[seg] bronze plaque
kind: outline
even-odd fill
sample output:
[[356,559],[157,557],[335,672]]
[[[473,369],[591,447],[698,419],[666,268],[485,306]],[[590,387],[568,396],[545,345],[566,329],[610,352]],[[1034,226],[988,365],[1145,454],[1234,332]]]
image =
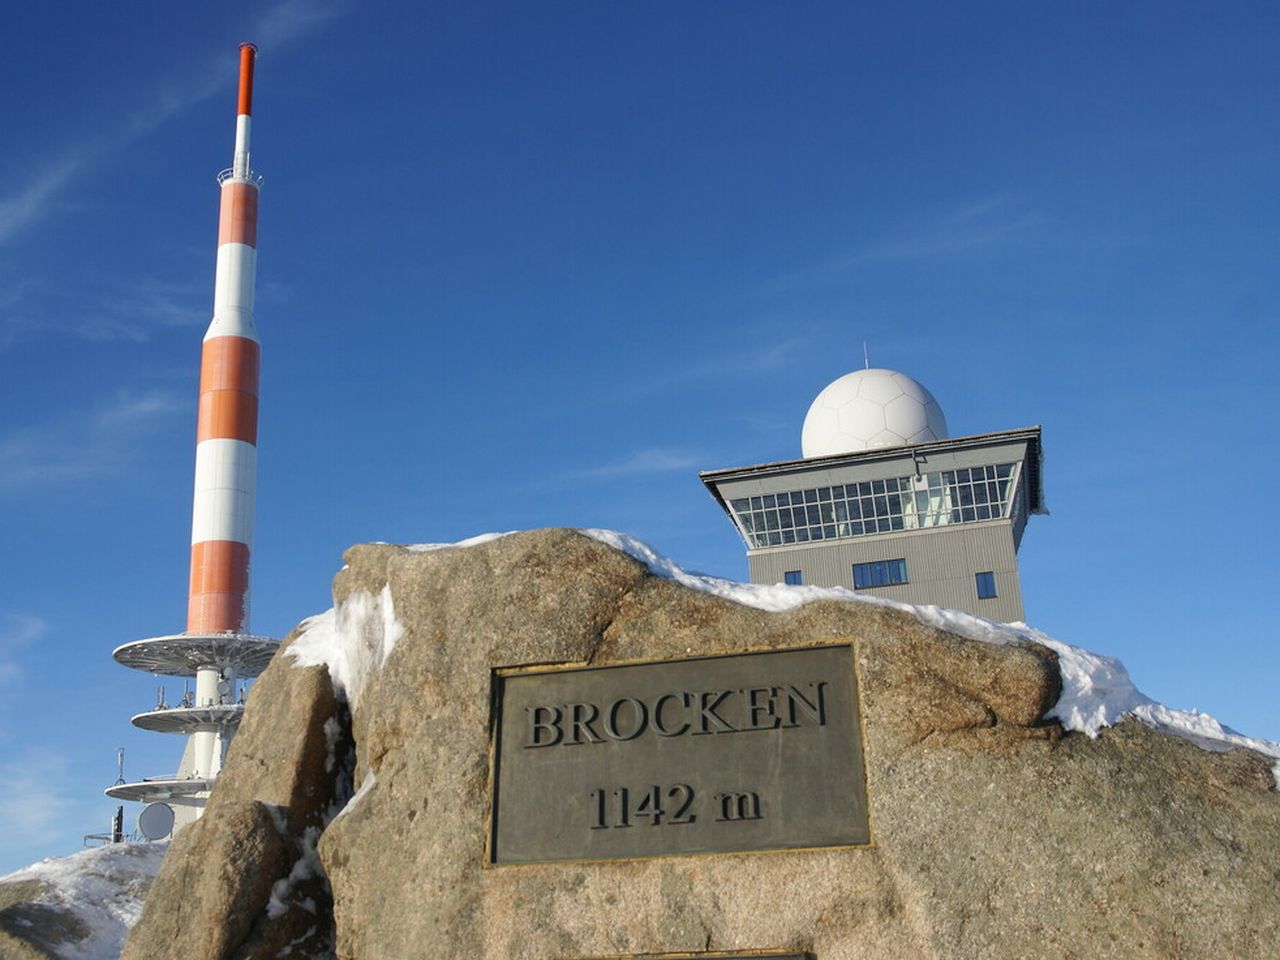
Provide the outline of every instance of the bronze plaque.
[[854,648],[840,645],[681,660],[559,670],[517,669],[496,671],[493,768],[488,858],[493,864],[620,859],[668,855],[859,845],[870,842]]

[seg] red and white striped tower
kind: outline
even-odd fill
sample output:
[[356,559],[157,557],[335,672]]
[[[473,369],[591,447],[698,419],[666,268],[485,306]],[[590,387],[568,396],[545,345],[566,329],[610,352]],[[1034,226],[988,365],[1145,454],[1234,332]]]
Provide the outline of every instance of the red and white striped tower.
[[[198,815],[243,710],[235,695],[238,680],[260,674],[276,648],[276,641],[249,635],[249,572],[254,512],[260,347],[254,322],[258,199],[261,179],[250,167],[251,115],[256,46],[241,44],[234,165],[218,174],[221,196],[213,316],[203,341],[198,417],[187,628],[184,634],[134,641],[118,648],[113,656],[124,665],[154,673],[195,678],[195,692],[173,708],[162,697],[156,709],[133,717],[134,724],[146,729],[189,734],[188,744],[177,775],[110,787],[108,796],[149,802],[152,806],[178,804],[177,825]],[[163,825],[164,816],[151,818]]]
[[220,175],[221,201],[213,317],[203,342],[198,419],[189,598],[187,631],[196,633],[244,631],[248,619],[249,559],[252,536],[255,481],[260,347],[253,319],[259,185],[249,170],[252,82],[256,48],[242,44],[234,167]]
[[[213,317],[203,341],[198,417],[187,632],[193,634],[246,633],[248,628],[249,570],[254,508],[260,347],[253,319],[259,180],[250,173],[251,105],[256,46],[241,44],[234,166],[220,175],[221,197]],[[215,746],[217,730],[201,730],[193,734],[196,768],[208,777],[216,773]],[[219,681],[235,681],[210,665],[196,672],[196,701],[216,700]]]

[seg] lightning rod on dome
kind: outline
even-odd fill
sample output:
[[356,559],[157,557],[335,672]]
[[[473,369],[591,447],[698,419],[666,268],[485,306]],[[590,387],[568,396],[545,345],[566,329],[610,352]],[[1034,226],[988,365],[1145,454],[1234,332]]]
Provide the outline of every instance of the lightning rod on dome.
[[863,341],[864,355],[864,369],[870,369],[869,358],[869,353],[866,339]]

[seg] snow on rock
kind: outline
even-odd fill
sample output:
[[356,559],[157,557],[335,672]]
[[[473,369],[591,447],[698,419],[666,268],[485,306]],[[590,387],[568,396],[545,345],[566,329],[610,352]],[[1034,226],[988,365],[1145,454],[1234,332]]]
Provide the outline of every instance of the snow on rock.
[[167,846],[163,844],[129,844],[108,845],[57,858],[50,858],[0,878],[0,891],[7,885],[36,881],[42,884],[42,892],[32,902],[68,912],[87,932],[86,936],[68,940],[53,947],[59,960],[117,960],[128,932],[140,915],[147,890],[159,869]]
[[336,607],[303,621],[301,633],[286,650],[299,666],[327,665],[336,690],[354,709],[370,671],[375,666],[380,668],[403,632],[403,626],[396,620],[392,595],[388,584],[376,598],[365,591],[357,591]]
[[[289,874],[273,883],[267,907],[267,916],[274,920],[286,914],[294,900],[294,889],[304,881],[325,875],[316,847],[321,828],[313,826],[306,828],[301,839],[301,855],[295,862]],[[297,901],[298,905],[314,916],[317,912],[316,902],[310,897]],[[288,836],[287,827],[283,826],[283,815],[278,826],[283,836]]]
[[429,543],[405,545],[405,548],[411,552],[427,552],[444,549],[455,548],[464,548],[483,544],[509,535],[518,531],[507,531],[505,532],[494,532],[482,534],[452,543]]
[[367,771],[359,788],[346,804],[339,810],[333,819],[341,817],[352,811],[377,785],[376,775],[372,771]]
[[[751,584],[690,572],[631,535],[605,529],[585,529],[580,532],[625,553],[644,564],[652,573],[694,589],[762,610],[780,612],[820,599],[881,605],[909,612],[923,623],[973,640],[998,644],[1041,644],[1058,654],[1063,693],[1048,716],[1059,721],[1064,728],[1096,738],[1100,730],[1130,715],[1154,728],[1182,736],[1206,750],[1223,751],[1243,746],[1276,759],[1274,775],[1280,789],[1280,742],[1244,736],[1202,712],[1170,709],[1139,692],[1120,660],[1070,645],[1022,623],[1003,624],[956,610],[929,605],[913,605],[859,593],[846,588]],[[389,587],[378,598],[358,591],[335,609],[308,620],[303,633],[288,650],[301,665],[327,663],[335,683],[354,705],[374,656],[381,664],[404,629],[395,619]],[[493,541],[508,533],[487,533],[451,544],[418,544],[405,547],[413,552],[469,547]]]

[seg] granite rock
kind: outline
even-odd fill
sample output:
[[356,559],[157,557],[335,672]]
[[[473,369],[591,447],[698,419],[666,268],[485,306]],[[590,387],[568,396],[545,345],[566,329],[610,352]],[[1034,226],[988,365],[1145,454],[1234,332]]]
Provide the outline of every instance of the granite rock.
[[292,943],[295,956],[324,955],[333,941],[329,887],[315,858],[314,841],[336,807],[349,796],[349,762],[349,720],[324,667],[297,669],[287,657],[277,657],[253,687],[242,725],[203,817],[174,837],[139,920],[129,935],[121,960],[159,960],[166,957],[216,960],[272,956]]
[[89,930],[73,910],[48,902],[53,897],[49,884],[36,880],[0,883],[0,958],[7,960],[47,960],[58,957],[62,947],[71,946],[88,938]]
[[[781,614],[749,608],[653,576],[638,562],[575,531],[552,530],[513,535],[479,546],[422,552],[386,545],[355,546],[333,588],[338,604],[382,596],[393,605],[365,635],[367,669],[350,713],[358,797],[323,829],[317,846],[331,892],[337,957],[352,960],[422,957],[521,960],[704,951],[807,950],[821,960],[896,958],[1275,957],[1280,935],[1280,808],[1267,758],[1241,750],[1219,755],[1128,720],[1093,741],[1044,719],[1061,690],[1055,657],[1047,648],[976,643],[923,625],[907,612],[869,604],[821,600]],[[804,646],[852,641],[858,664],[872,833],[870,847],[485,867],[492,670],[532,664],[602,664]],[[275,764],[303,766],[322,779],[313,795],[341,795],[341,773],[326,769],[314,737],[303,752],[234,751],[202,825],[234,814],[254,793],[255,775],[273,780]],[[292,682],[280,657],[255,688],[241,738]],[[156,884],[192,891],[199,883],[167,866]],[[398,632],[393,645],[384,633],[392,611]],[[253,777],[238,768],[261,763]]]

